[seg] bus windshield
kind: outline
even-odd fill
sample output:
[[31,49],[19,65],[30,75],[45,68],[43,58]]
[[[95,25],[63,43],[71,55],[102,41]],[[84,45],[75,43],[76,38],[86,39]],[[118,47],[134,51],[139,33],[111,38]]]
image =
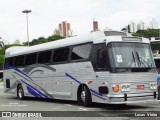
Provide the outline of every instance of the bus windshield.
[[139,43],[120,43],[113,42],[115,43],[111,43],[108,45],[108,49],[110,58],[111,67],[114,68],[155,68],[155,64],[152,56],[151,49],[149,44]]

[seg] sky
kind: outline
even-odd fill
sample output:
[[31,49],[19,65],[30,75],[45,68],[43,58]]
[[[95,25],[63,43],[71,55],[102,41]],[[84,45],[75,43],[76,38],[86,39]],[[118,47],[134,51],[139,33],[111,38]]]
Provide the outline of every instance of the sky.
[[7,40],[10,44],[15,42],[15,40],[20,40],[21,43],[27,41],[27,28],[26,15],[22,11],[27,9],[33,11],[28,14],[29,24],[29,31],[30,41],[37,38],[42,37],[47,37],[53,34],[55,28],[58,28],[58,24],[63,21],[67,21],[71,24],[71,28],[75,35],[82,35],[88,33],[92,30],[92,23],[94,18],[98,22],[100,30],[104,30],[107,27],[114,30],[120,30],[132,21],[136,23],[143,21],[148,25],[150,21],[154,18],[158,23],[160,27],[160,14],[159,10],[160,0],[0,0],[0,36],[2,39]]

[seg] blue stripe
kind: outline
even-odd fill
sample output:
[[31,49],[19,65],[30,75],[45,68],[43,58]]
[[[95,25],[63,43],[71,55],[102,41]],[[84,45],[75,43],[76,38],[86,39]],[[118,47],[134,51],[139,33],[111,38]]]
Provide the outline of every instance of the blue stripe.
[[29,79],[33,81],[27,74],[20,70],[14,67],[7,64],[5,64],[5,67],[8,68],[13,69],[18,72],[29,78]]
[[28,86],[27,85],[27,89],[29,93],[36,97],[41,98],[42,98],[40,95],[35,92],[35,90]]
[[[7,64],[5,64],[5,67],[12,69],[13,69],[18,72],[29,78],[29,79],[33,81],[27,74],[20,70],[14,67]],[[28,88],[28,86],[33,89],[35,90],[40,94],[46,98],[49,98],[40,91],[33,87],[24,81],[22,79],[21,81],[27,85],[27,90]],[[31,90],[30,88],[29,90]],[[29,92],[29,91],[28,90],[28,92]],[[35,94],[34,93],[34,95],[35,95]],[[39,96],[40,96],[40,95],[39,94]]]
[[48,98],[48,96],[47,96],[40,91],[29,84],[22,80],[21,80],[24,84],[25,82],[25,84],[33,89],[38,92],[38,93],[46,98]]
[[103,97],[103,95],[97,92],[92,89],[89,89],[91,92],[100,96]]
[[82,83],[67,73],[65,73],[66,75],[67,76],[71,78],[73,80],[80,84]]
[[[102,94],[99,93],[94,90],[89,88],[89,89],[92,93],[101,97],[104,99]],[[65,73],[66,75],[67,76],[71,78],[73,80],[80,84],[81,84],[81,82],[67,73]]]

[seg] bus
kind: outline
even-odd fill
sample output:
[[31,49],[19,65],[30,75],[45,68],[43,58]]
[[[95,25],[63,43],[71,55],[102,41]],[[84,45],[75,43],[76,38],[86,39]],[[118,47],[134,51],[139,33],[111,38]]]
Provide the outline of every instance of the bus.
[[5,53],[4,86],[4,93],[11,93],[16,95],[18,99],[23,99],[27,96],[31,97],[55,99],[69,100],[78,101],[78,104],[85,106],[90,106],[92,102],[111,104],[122,104],[142,102],[152,102],[156,100],[157,85],[156,78],[156,69],[151,50],[149,38],[133,37],[127,33],[119,31],[95,31],[82,36],[77,36],[33,46],[27,47],[20,46],[8,48]]
[[[160,70],[160,38],[158,37],[154,38],[156,37],[153,37],[149,40],[152,40],[150,42],[152,51],[153,53],[154,60],[156,65],[157,70],[159,70]],[[160,72],[160,71],[159,71],[159,72]]]
[[154,57],[155,65],[156,63],[157,72],[160,73],[159,69],[160,71],[160,57]]
[[153,57],[160,57],[160,37],[155,37],[157,38],[153,37],[151,39],[150,37],[150,42],[152,51],[153,53]]

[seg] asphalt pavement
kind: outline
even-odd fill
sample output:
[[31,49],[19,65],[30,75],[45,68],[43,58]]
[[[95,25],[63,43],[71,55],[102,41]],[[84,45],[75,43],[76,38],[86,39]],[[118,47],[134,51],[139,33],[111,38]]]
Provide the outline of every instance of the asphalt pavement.
[[[65,119],[72,120],[77,119],[75,120],[80,120],[85,118],[85,120],[97,119],[99,120],[114,119],[122,120],[126,119],[145,119],[145,120],[149,118],[149,120],[154,119],[158,119],[159,118],[153,115],[159,114],[160,114],[160,101],[149,103],[130,104],[124,105],[115,105],[101,104],[95,103],[90,107],[85,107],[77,105],[77,102],[75,101],[56,100],[46,99],[27,98],[24,100],[18,100],[15,95],[3,93],[3,85],[4,84],[0,83],[0,111],[3,112],[9,111],[9,112],[13,111],[21,113],[24,113],[28,115],[29,114],[24,112],[40,112],[42,115],[42,118],[28,118],[32,120],[36,119],[41,120],[47,119],[52,120],[54,119],[59,120]],[[6,117],[1,117],[0,120],[14,120],[22,119],[18,117],[14,118]],[[43,116],[48,115],[53,117],[43,117]],[[139,115],[144,115],[141,113],[145,113],[145,117]],[[152,115],[153,116],[147,116],[148,114]],[[24,119],[29,119],[27,118],[23,118]]]

